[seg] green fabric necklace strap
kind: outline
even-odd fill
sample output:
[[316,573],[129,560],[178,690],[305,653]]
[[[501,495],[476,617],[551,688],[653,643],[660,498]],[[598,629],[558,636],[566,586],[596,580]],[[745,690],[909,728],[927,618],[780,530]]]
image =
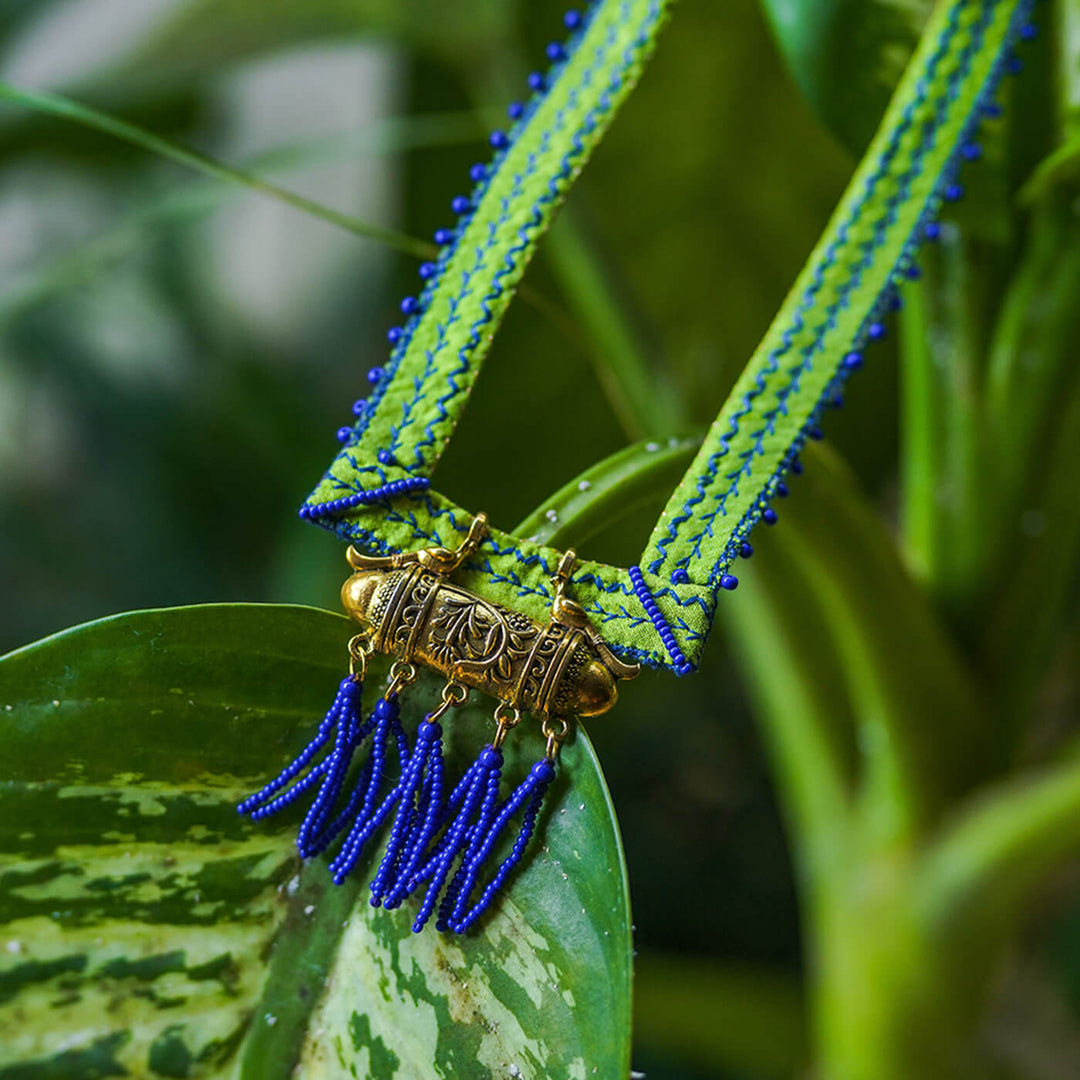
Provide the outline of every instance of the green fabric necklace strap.
[[[884,333],[882,319],[945,201],[958,192],[956,177],[964,151],[990,103],[1029,12],[1030,0],[951,0],[938,4],[873,142],[810,259],[657,523],[638,566],[626,569],[583,560],[573,574],[573,591],[611,646],[625,658],[687,672],[697,663],[708,634],[718,594],[731,580],[728,572],[756,521],[775,517],[768,504],[797,463],[804,440],[817,436],[818,417],[861,361],[861,348]],[[432,489],[429,480],[454,429],[493,336],[543,232],[643,70],[672,4],[669,0],[599,0],[584,18],[569,17],[570,41],[548,47],[553,66],[508,133],[493,133],[494,161],[476,179],[472,197],[455,200],[458,228],[436,238],[443,245],[438,261],[420,268],[425,291],[401,305],[409,320],[391,333],[390,363],[370,374],[375,387],[353,427],[341,433],[346,443],[300,513],[370,553],[384,554],[433,545],[455,546],[466,536],[472,515]],[[559,551],[493,529],[477,556],[461,571],[460,582],[480,595],[546,622]]]

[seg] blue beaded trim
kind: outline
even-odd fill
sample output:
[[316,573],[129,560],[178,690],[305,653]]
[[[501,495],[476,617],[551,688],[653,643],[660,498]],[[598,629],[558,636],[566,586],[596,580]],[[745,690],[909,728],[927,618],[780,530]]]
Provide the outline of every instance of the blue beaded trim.
[[380,487],[359,492],[349,496],[319,504],[305,505],[299,510],[299,517],[306,520],[313,520],[317,518],[337,515],[362,505],[368,505],[385,499],[428,490],[431,481],[422,477],[411,477],[386,483]]
[[[974,135],[980,120],[1001,115],[1001,108],[991,99],[1002,77],[1020,70],[1007,44],[989,75],[983,94],[967,122],[952,166],[946,169],[940,183],[927,200],[924,212],[913,230],[908,244],[891,270],[876,305],[839,365],[835,377],[828,383],[819,402],[757,498],[732,531],[721,558],[709,570],[707,583],[698,578],[703,567],[695,567],[693,554],[668,567],[671,585],[656,593],[679,606],[698,605],[709,621],[718,590],[734,588],[736,581],[727,570],[737,556],[749,557],[753,550],[746,538],[759,519],[773,525],[778,517],[769,502],[787,493],[786,477],[802,473],[799,455],[807,439],[822,438],[821,422],[826,409],[843,405],[843,388],[847,378],[863,365],[865,347],[886,337],[885,317],[900,306],[898,288],[904,281],[917,279],[920,273],[915,261],[920,244],[937,239],[942,229],[935,219],[944,204],[964,197],[964,187],[956,180],[961,164],[978,161],[982,156]],[[313,518],[348,509],[350,499],[358,506],[395,492],[380,465],[400,464],[387,450],[387,460],[362,466],[350,453],[346,451],[356,473],[376,473],[382,484],[371,493],[361,492],[311,507],[300,516]],[[469,569],[503,581],[510,577],[522,594],[544,592],[531,569],[542,557],[530,546],[517,541],[499,550],[500,554],[512,553],[524,571],[521,577],[504,569],[497,572],[491,562],[471,565]],[[411,318],[404,327],[391,330],[391,344],[396,347],[388,370],[378,369],[372,372],[375,392],[370,403],[357,403],[355,410],[361,421],[352,429],[342,429],[341,436],[358,437],[367,426],[367,417],[392,378],[414,323]],[[785,400],[810,362],[816,347],[812,344],[804,349],[797,363],[783,368],[788,385],[777,389],[778,409],[765,419],[764,437],[785,409]],[[632,624],[645,623],[642,614],[613,597],[593,599],[589,606],[600,625],[611,620],[629,620]],[[723,515],[723,497],[734,489],[746,469],[746,462],[727,477],[731,485],[722,494],[709,493],[718,504],[703,521],[704,528],[693,538],[698,559],[702,558],[701,542],[712,533],[713,520]],[[603,593],[629,595],[623,571],[616,567],[595,567],[590,576]],[[357,523],[339,520],[328,524],[344,538],[365,543],[373,550],[388,550],[385,542]],[[438,263],[423,266],[420,277],[430,286],[456,242],[464,221],[454,230],[441,230],[436,241],[444,246]],[[699,476],[697,491],[682,508],[690,517],[690,508],[707,496],[703,489],[718,472],[727,441],[721,437],[721,447],[709,463],[708,479]],[[1012,40],[1030,41],[1036,32],[1029,22],[1032,2],[1020,4],[1011,27]],[[678,633],[684,643],[700,646],[708,625],[691,628],[683,619],[675,619],[675,632],[661,615],[662,624],[670,634]],[[388,520],[412,525],[417,540],[430,539],[407,507],[388,507]],[[772,366],[759,377],[759,386],[747,396],[753,398],[766,390],[763,380],[781,369],[780,359],[794,344],[788,337],[772,357]],[[453,507],[427,493],[423,502],[433,516],[447,515],[457,529]],[[998,0],[980,4],[980,18],[970,30],[976,39]],[[643,653],[621,646],[619,652],[653,664],[663,661],[663,653]],[[515,122],[529,115],[538,102],[536,97],[526,105],[515,104],[509,113]],[[812,286],[807,292],[798,318],[803,321],[814,308],[817,288]],[[875,245],[872,238],[867,244],[865,259],[853,271],[853,280],[873,262]],[[647,596],[655,606],[656,598],[646,589],[642,594],[632,569],[627,576],[634,584],[633,593],[644,607]],[[470,177],[479,185],[473,199],[482,191],[490,173],[475,166]],[[497,152],[494,167],[517,131],[512,128],[510,137],[491,142]],[[420,302],[408,298],[402,309],[408,315],[415,315],[426,299],[422,294]],[[664,537],[653,551],[662,557],[647,568],[662,573]],[[541,75],[528,83],[540,98],[548,83]],[[900,179],[907,185],[917,176],[919,160],[915,157],[912,170]],[[690,593],[690,585],[713,590],[712,602],[700,592]],[[663,642],[676,665],[686,657],[679,649],[678,656]],[[679,514],[672,521],[673,533],[685,519]],[[661,625],[648,614],[663,641]],[[947,40],[956,27],[948,27],[942,37]],[[959,71],[950,80],[950,93],[959,76]],[[787,333],[792,335],[801,326],[792,326]],[[417,468],[418,463],[402,466],[409,470]],[[741,414],[736,414],[732,421],[736,425]],[[576,41],[567,43],[571,52]]]
[[680,676],[692,673],[694,668],[679,647],[672,629],[658,607],[652,593],[645,582],[641,569],[637,566],[630,566],[628,572],[634,591],[658,633],[671,659],[674,670]]
[[[974,134],[983,117],[997,115],[990,100],[1004,75],[1017,72],[1007,48],[988,78],[982,104],[974,109],[952,167],[946,170],[937,192],[929,198],[926,211],[883,291],[876,310],[870,315],[852,347],[857,350],[887,336],[882,318],[899,304],[895,291],[904,280],[914,280],[919,274],[914,260],[921,241],[935,238],[939,231],[933,220],[944,203],[959,200],[965,189],[955,181],[961,162],[979,160]],[[836,377],[828,384],[818,404],[782,462],[764,486],[761,496],[735,527],[721,557],[709,575],[709,586],[716,588],[740,550],[755,522],[763,516],[769,525],[775,522],[775,511],[765,512],[807,438],[821,439],[820,419],[826,407],[842,400],[842,384],[862,362],[861,352],[849,353]],[[664,550],[676,537],[681,526],[694,517],[692,507],[703,500],[728,450],[726,435],[695,485],[695,492],[671,521],[666,535],[656,544],[657,555],[649,565],[650,572],[661,573],[665,561]],[[779,359],[791,348],[793,336],[801,329],[817,298],[817,286],[809,288],[794,323],[783,334],[783,343],[770,357],[770,368],[759,376],[757,388],[744,395],[742,410],[731,417],[732,435],[738,431],[740,419],[751,411],[751,399],[765,392],[767,375],[779,371]],[[749,459],[725,477],[730,483],[723,491],[709,494],[718,506],[700,520],[705,527],[693,537],[694,557],[700,557],[701,542],[712,534],[712,522],[724,513],[725,497],[736,492],[739,480],[749,471]],[[818,345],[817,340],[804,349],[801,361],[786,371],[791,381],[777,391],[778,404],[760,435],[768,434],[777,415],[784,412],[784,399],[796,385]],[[868,181],[865,196],[853,210],[846,231],[891,161],[896,145],[895,139],[880,160],[878,172]],[[1011,37],[1030,41],[1030,3],[1021,5],[1012,22]],[[972,40],[965,54],[975,51],[983,29],[989,23],[998,0],[985,4],[980,22],[971,28]],[[842,305],[847,288],[856,284],[863,264],[856,266],[848,284],[820,322],[819,336],[830,323],[835,310]],[[943,36],[931,65],[937,64],[957,30],[958,9]],[[952,73],[942,107],[965,71],[962,64]],[[817,282],[835,254],[830,248],[817,270]],[[683,556],[672,571],[673,582],[678,569],[686,569],[693,557]],[[923,132],[923,146],[930,144],[936,132],[931,128]],[[906,181],[914,180],[919,162],[918,156]],[[872,257],[872,241],[866,256],[867,264]]]

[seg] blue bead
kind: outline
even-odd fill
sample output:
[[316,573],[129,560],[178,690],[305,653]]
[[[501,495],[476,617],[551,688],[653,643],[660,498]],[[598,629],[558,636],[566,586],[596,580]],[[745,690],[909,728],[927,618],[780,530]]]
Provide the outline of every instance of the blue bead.
[[412,296],[407,296],[401,301],[400,308],[403,313],[407,315],[412,315],[417,313],[420,309],[420,305],[418,299]]
[[481,752],[477,760],[479,765],[485,769],[490,770],[499,767],[503,764],[503,756],[501,752],[489,744]]
[[935,241],[940,238],[941,230],[940,223],[931,221],[927,223],[924,228],[924,236],[927,241]]
[[366,399],[359,399],[354,402],[352,409],[355,416],[360,417],[366,412],[367,407],[367,403]]
[[353,431],[352,427],[340,427],[336,434],[338,441],[344,443],[348,441],[352,435]]
[[786,484],[781,480],[776,483],[774,489],[776,495],[780,497],[787,497],[789,493],[789,490]]
[[555,775],[555,769],[551,762],[546,758],[535,763],[530,770],[530,775],[535,778],[538,782],[545,784],[549,784]]
[[838,392],[832,398],[829,402],[830,406],[835,409],[843,408],[845,403],[845,399],[843,395]]
[[1024,61],[1018,56],[1010,56],[1006,62],[1005,69],[1008,74],[1013,75],[1019,75],[1024,69]]
[[843,360],[844,367],[850,370],[855,370],[861,368],[864,362],[864,358],[861,353],[853,351],[848,353]]
[[426,280],[434,276],[437,271],[437,265],[433,262],[424,262],[419,268],[419,275],[422,279]]
[[778,517],[775,511],[770,507],[766,507],[762,514],[762,518],[769,526],[776,524]]
[[566,53],[560,42],[552,42],[547,45],[545,52],[548,59],[553,63],[565,59]]
[[460,215],[465,214],[470,208],[471,204],[469,199],[464,196],[458,196],[451,200],[451,208],[454,213]]
[[881,322],[876,322],[869,325],[867,332],[868,336],[871,341],[879,341],[885,338],[887,333],[885,326]]
[[573,31],[580,27],[582,23],[582,15],[578,10],[570,9],[564,14],[563,18],[564,26],[569,30]]
[[672,583],[677,584],[687,584],[690,580],[687,571],[683,568],[678,568],[672,573],[671,578]]
[[1025,41],[1031,41],[1038,37],[1039,30],[1037,26],[1031,22],[1022,26],[1019,32],[1020,38]]
[[507,109],[507,114],[510,119],[514,121],[519,120],[524,113],[525,109],[524,105],[520,102],[515,101],[510,104]]
[[434,233],[434,240],[437,245],[444,246],[450,243],[454,237],[453,231],[449,229],[441,228]]
[[545,79],[543,74],[538,72],[531,72],[527,78],[527,85],[534,91],[541,91],[545,86]]
[[798,476],[802,475],[805,470],[803,463],[797,458],[793,458],[789,465],[789,469],[792,474]]
[[404,336],[404,329],[396,326],[389,329],[387,333],[387,337],[389,342],[392,346],[397,345]]
[[737,578],[729,574],[723,574],[720,579],[720,587],[731,592],[736,589],[739,583]]
[[487,175],[487,167],[481,163],[477,163],[472,166],[469,173],[470,177],[473,181],[478,183],[484,180]]
[[385,377],[385,369],[377,366],[369,370],[367,374],[367,379],[370,384],[374,385],[378,383]]
[[396,462],[393,454],[388,450],[382,449],[378,451],[377,458],[379,462],[385,466],[394,465]]
[[888,303],[888,307],[891,312],[898,312],[902,307],[902,301],[899,295],[894,293],[889,298]]
[[497,130],[491,133],[489,137],[489,142],[492,147],[497,150],[505,149],[509,144],[509,139],[505,132]]
[[953,183],[946,186],[943,193],[944,197],[947,201],[954,202],[958,201],[964,197],[965,190],[962,184],[958,183]]
[[693,673],[693,667],[688,663],[684,662],[675,667],[676,674],[680,676],[686,676]]
[[1003,112],[1003,108],[998,102],[990,101],[982,106],[982,111],[984,115],[990,118],[1000,118]]
[[418,740],[431,741],[442,737],[443,730],[438,722],[433,722],[429,721],[420,725],[417,734]]
[[398,715],[399,709],[396,700],[383,697],[377,701],[374,711],[377,720],[392,720]]
[[815,441],[820,441],[824,438],[824,434],[821,428],[817,425],[813,425],[808,428],[806,433],[808,438]]
[[740,545],[740,554],[742,558],[747,559],[751,558],[754,554],[754,550],[752,546],[749,542],[744,541]]
[[906,269],[906,275],[909,280],[919,280],[922,276],[922,271],[920,266],[912,262]]
[[979,144],[974,142],[970,142],[963,145],[961,149],[961,155],[967,162],[975,162],[982,158],[983,154],[983,147]]

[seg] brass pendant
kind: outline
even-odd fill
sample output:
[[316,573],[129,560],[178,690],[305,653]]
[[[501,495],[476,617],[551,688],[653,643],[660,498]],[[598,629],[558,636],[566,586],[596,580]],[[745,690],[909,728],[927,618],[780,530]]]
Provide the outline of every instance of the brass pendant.
[[[388,824],[389,838],[371,885],[371,903],[394,908],[415,892],[424,893],[412,925],[418,932],[434,914],[439,929],[464,933],[490,906],[525,853],[573,716],[598,716],[616,703],[618,679],[635,677],[639,669],[615,658],[580,605],[566,595],[576,556],[567,551],[553,576],[552,619],[544,626],[523,614],[487,601],[449,580],[477,549],[486,531],[486,519],[479,515],[459,549],[431,548],[385,558],[367,557],[350,547],[347,558],[354,571],[341,590],[345,610],[365,628],[350,641],[351,667],[313,739],[280,774],[239,805],[256,820],[284,809],[301,797],[312,796],[296,841],[302,857],[313,858],[344,837],[328,868],[338,885],[354,871],[366,849]],[[497,699],[495,734],[451,791],[445,783],[441,718],[466,702],[472,687]],[[504,800],[500,798],[503,741],[525,711],[539,718],[546,743],[544,755]],[[400,720],[399,693],[417,677],[416,664],[428,667],[446,678],[441,701],[420,723],[412,746]],[[377,652],[394,658],[388,685],[366,721],[362,711],[362,691],[369,658]],[[481,880],[503,834],[516,828],[516,839],[485,885]],[[397,754],[397,776],[385,767],[390,753]],[[365,746],[368,759],[354,769],[351,762]]]
[[610,650],[582,607],[565,594],[577,555],[569,550],[562,558],[553,580],[555,590],[551,621],[544,626],[525,615],[486,600],[451,582],[450,577],[478,547],[486,530],[486,517],[481,514],[475,518],[468,536],[458,549],[433,548],[387,557],[368,557],[350,547],[346,556],[355,572],[342,587],[342,602],[347,613],[364,627],[367,649],[435,670],[452,682],[485,692],[516,713],[526,712],[543,719],[596,716],[609,710],[617,701],[619,680],[636,677],[640,667],[623,663]]

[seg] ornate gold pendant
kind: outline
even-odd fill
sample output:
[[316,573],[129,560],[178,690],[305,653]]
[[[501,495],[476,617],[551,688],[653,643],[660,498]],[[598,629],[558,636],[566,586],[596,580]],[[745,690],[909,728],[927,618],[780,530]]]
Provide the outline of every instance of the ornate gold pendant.
[[[390,557],[367,557],[350,547],[347,558],[354,571],[341,590],[345,610],[365,628],[350,641],[351,669],[313,739],[281,774],[239,806],[255,819],[275,813],[314,791],[296,841],[303,858],[317,856],[344,835],[328,869],[339,885],[356,867],[369,844],[389,822],[387,845],[371,884],[372,904],[394,908],[415,892],[423,893],[412,927],[419,931],[434,913],[438,928],[463,933],[488,909],[524,855],[573,717],[599,715],[615,705],[618,680],[635,677],[639,669],[615,658],[580,605],[566,595],[576,556],[571,550],[562,557],[553,580],[552,618],[546,625],[475,595],[449,580],[478,547],[488,526],[479,514],[459,549],[431,548]],[[465,702],[474,688],[495,698],[495,735],[451,791],[444,782],[441,717]],[[502,742],[526,711],[538,718],[547,741],[544,755],[509,794],[501,798]],[[400,722],[399,693],[417,678],[416,665],[431,668],[446,679],[441,702],[424,720],[412,745]],[[369,659],[377,653],[393,657],[389,685],[365,721],[360,697]],[[503,838],[514,820],[520,821],[512,843]],[[353,767],[360,746],[367,746],[367,760]],[[502,860],[489,875],[487,867],[502,849]],[[396,778],[387,760],[397,756]]]
[[544,718],[594,717],[609,710],[618,700],[617,680],[635,678],[640,667],[622,663],[609,649],[581,606],[565,595],[576,557],[572,550],[564,555],[554,578],[555,592],[551,621],[545,626],[522,614],[480,598],[448,580],[481,541],[487,520],[482,514],[475,518],[468,537],[459,549],[432,548],[385,558],[366,557],[350,546],[346,557],[356,572],[343,584],[342,601],[347,613],[368,629],[367,647],[373,651],[433,669],[451,681],[484,692],[518,714],[525,712]]

